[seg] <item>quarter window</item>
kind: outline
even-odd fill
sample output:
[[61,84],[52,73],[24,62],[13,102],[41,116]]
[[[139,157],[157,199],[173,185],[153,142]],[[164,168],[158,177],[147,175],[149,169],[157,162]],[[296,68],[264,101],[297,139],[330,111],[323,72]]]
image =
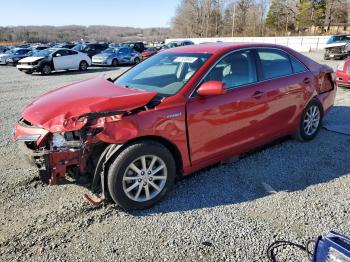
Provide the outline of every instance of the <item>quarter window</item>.
[[289,55],[281,51],[275,50],[258,50],[258,55],[260,59],[262,68],[263,78],[264,80],[279,77],[286,76],[292,74],[293,72],[292,66],[290,62]]
[[233,88],[252,83],[257,82],[257,78],[255,62],[254,57],[252,50],[244,50],[235,52],[225,57],[211,70],[209,74],[205,77],[204,82],[211,81],[220,81],[224,83],[229,88]]
[[295,58],[294,57],[290,57],[291,59],[291,61],[294,73],[299,73],[304,72],[306,71],[306,67],[299,61]]

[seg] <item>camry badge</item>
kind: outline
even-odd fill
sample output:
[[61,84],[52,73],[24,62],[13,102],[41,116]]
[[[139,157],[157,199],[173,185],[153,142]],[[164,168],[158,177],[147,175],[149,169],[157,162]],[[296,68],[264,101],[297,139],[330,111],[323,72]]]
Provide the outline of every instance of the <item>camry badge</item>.
[[183,114],[180,112],[176,112],[178,113],[175,113],[167,115],[167,118],[173,118],[181,116]]

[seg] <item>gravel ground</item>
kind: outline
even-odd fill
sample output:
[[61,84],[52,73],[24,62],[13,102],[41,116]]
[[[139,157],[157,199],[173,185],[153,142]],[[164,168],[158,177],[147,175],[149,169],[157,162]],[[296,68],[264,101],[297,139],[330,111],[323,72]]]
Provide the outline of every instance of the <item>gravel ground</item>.
[[[99,74],[116,75],[128,68],[91,68],[87,73],[73,72],[56,73],[50,76],[26,75],[11,67],[1,66],[0,71],[0,121],[1,125],[0,156],[0,261],[45,261],[49,260],[68,261],[105,261],[109,260],[128,261],[176,261],[227,261],[266,261],[265,251],[269,243],[281,239],[302,243],[332,229],[350,236],[350,174],[349,155],[350,137],[322,129],[314,142],[301,143],[288,139],[248,155],[236,162],[211,167],[177,183],[174,189],[163,202],[150,210],[127,213],[110,204],[95,209],[85,203],[82,196],[89,190],[79,185],[67,183],[59,186],[49,187],[40,181],[37,170],[21,160],[10,134],[13,127],[25,105],[35,97],[48,90]],[[350,90],[338,89],[335,108],[328,117],[337,121],[350,121]],[[290,261],[308,261],[301,252],[287,248],[279,251],[280,256]],[[311,57],[320,60],[321,54],[312,52]],[[334,67],[337,62],[327,62]]]

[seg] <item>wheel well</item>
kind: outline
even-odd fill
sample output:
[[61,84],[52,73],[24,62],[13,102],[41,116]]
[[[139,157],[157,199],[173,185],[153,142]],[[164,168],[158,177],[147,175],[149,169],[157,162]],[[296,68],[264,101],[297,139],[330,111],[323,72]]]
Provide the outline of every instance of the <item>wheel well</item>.
[[131,144],[140,141],[155,141],[161,144],[167,148],[173,156],[175,161],[176,169],[176,173],[178,176],[182,176],[183,170],[183,163],[180,151],[179,150],[176,145],[173,144],[173,143],[166,139],[158,136],[142,136],[144,137],[140,137],[130,140],[124,144],[120,146],[114,154],[117,154],[123,150]]
[[[177,147],[172,143],[166,139],[161,137],[155,136],[143,136],[145,137],[140,137],[130,140],[124,144],[119,144],[121,145],[103,143],[97,146],[94,151],[90,157],[88,162],[92,164],[86,168],[93,174],[93,183],[92,187],[95,189],[100,182],[100,178],[99,173],[101,171],[102,165],[105,165],[106,170],[108,170],[113,158],[123,150],[128,147],[131,143],[134,143],[140,141],[155,141],[166,147],[174,157],[176,169],[176,175],[179,179],[183,173],[183,164],[181,154]],[[107,176],[105,176],[103,182],[106,188],[108,188],[106,183],[107,181]],[[112,154],[106,157],[106,152],[107,154],[109,149],[112,149]],[[99,162],[100,159],[103,162]]]
[[43,68],[43,66],[48,65],[50,66],[51,70],[54,70],[54,66],[53,63],[49,62],[50,61],[47,61],[43,62],[40,66],[40,68]]
[[313,100],[314,101],[318,103],[320,107],[322,112],[321,111],[323,117],[324,111],[323,105],[320,100],[317,96],[317,95],[313,97],[309,102],[307,105],[307,107],[309,103],[310,104]]

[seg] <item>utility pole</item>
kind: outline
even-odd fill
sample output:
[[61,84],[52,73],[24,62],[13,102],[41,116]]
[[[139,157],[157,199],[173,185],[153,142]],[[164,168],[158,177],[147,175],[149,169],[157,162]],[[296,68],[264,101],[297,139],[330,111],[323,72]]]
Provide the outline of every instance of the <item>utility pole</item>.
[[232,22],[232,30],[231,35],[233,38],[234,34],[235,20],[236,10],[236,6],[234,3],[233,7]]

